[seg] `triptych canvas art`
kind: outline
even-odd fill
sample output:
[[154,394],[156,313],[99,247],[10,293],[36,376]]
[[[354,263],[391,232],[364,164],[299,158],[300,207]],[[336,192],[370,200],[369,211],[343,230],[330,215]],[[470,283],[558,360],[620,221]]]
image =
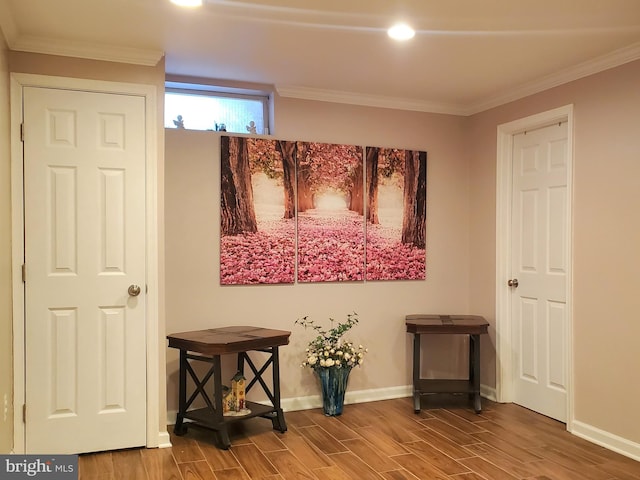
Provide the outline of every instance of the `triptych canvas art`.
[[427,154],[423,151],[308,142],[275,140],[242,136],[221,136],[221,214],[220,279],[222,285],[231,285],[424,279],[426,275],[426,206]]

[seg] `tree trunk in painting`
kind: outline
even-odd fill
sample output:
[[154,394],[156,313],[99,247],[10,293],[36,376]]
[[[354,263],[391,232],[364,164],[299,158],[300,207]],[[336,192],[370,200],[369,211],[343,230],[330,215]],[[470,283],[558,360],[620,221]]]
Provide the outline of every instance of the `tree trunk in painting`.
[[245,138],[221,136],[221,235],[237,235],[243,233],[257,233],[257,224],[253,201],[253,195],[247,143]]
[[298,158],[297,171],[297,202],[298,212],[304,212],[314,208],[313,199],[313,194],[309,179],[309,168],[305,161],[308,149],[308,144],[304,142],[297,142],[297,160]]
[[349,206],[349,210],[353,211],[361,215],[364,213],[364,206],[363,183],[363,168],[362,163],[359,163],[355,169],[352,180],[353,184],[350,191]]
[[367,220],[372,224],[379,224],[378,211],[378,157],[380,149],[376,147],[368,147],[366,157],[366,171],[367,193],[368,197],[367,202]]
[[288,219],[295,218],[295,200],[294,187],[295,175],[296,153],[296,142],[277,141],[276,146],[282,157],[283,169],[284,199],[284,213],[283,218]]
[[402,236],[401,242],[404,244],[411,244],[418,248],[425,249],[426,198],[426,152],[405,150],[404,198]]

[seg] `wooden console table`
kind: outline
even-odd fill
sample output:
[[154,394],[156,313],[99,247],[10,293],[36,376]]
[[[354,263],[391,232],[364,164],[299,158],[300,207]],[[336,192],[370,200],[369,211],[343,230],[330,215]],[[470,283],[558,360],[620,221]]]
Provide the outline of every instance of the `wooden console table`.
[[[488,332],[488,323],[482,316],[464,315],[426,315],[416,314],[406,316],[406,331],[414,334],[413,353],[413,397],[415,413],[419,413],[421,406],[421,395],[439,393],[468,393],[473,402],[475,412],[480,414],[481,408],[480,385],[480,335]],[[469,335],[469,373],[468,380],[446,379],[422,379],[420,373],[421,344],[420,339],[421,335],[432,335],[434,334],[464,334]]]
[[[227,427],[230,423],[244,420],[255,417],[263,417],[272,420],[273,428],[285,433],[287,429],[280,401],[279,355],[278,347],[289,343],[290,332],[249,326],[232,326],[228,327],[172,334],[167,336],[169,347],[180,349],[179,390],[179,409],[174,430],[177,435],[185,435],[188,425],[204,426],[216,431],[218,447],[228,449],[230,445]],[[244,374],[246,362],[255,376],[247,383],[245,392],[249,392],[258,382],[271,402],[271,406],[247,401],[246,406],[252,412],[242,416],[223,416],[223,393],[221,375],[221,357],[225,354],[237,354],[237,370]],[[199,379],[189,361],[209,362],[212,366],[203,378]],[[269,358],[258,369],[246,352],[257,351],[269,353]],[[272,364],[272,392],[261,376]],[[199,409],[188,410],[197,397],[202,397],[207,406]],[[187,400],[187,371],[196,388],[192,395]],[[213,400],[204,388],[213,377]]]

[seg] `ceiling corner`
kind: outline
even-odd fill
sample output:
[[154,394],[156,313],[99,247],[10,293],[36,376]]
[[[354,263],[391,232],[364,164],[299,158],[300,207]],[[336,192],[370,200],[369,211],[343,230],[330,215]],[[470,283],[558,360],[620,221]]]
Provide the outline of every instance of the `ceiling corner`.
[[10,49],[12,49],[12,46],[17,36],[18,32],[16,23],[12,12],[8,2],[0,1],[0,30],[5,39],[6,42]]

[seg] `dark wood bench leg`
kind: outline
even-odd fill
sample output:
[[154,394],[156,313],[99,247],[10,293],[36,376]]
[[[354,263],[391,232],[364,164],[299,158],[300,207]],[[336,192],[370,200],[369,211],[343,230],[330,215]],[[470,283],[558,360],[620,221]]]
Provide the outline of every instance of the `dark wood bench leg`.
[[421,408],[420,387],[420,359],[421,355],[420,334],[414,334],[413,351],[413,396],[414,410],[415,414],[420,413]]
[[231,445],[226,425],[224,421],[223,410],[223,394],[221,374],[221,359],[220,355],[214,355],[212,359],[214,372],[214,402],[215,406],[214,419],[217,430],[218,446],[223,449],[228,449]]
[[476,335],[470,335],[470,360],[472,357],[470,368],[470,377],[473,383],[474,399],[474,409],[477,414],[481,412],[480,378],[480,335],[474,334]]
[[244,357],[246,354],[246,352],[239,352],[237,355],[237,369],[244,377],[244,367],[245,363],[244,361]]
[[181,436],[185,434],[187,430],[183,423],[186,406],[186,393],[187,351],[180,349],[179,372],[179,406],[175,424],[174,427],[174,433],[179,436]]
[[272,350],[273,366],[272,364],[273,380],[273,386],[274,406],[276,415],[272,420],[273,428],[283,433],[287,431],[287,428],[283,411],[281,407],[280,379],[279,368],[279,349],[276,345]]

